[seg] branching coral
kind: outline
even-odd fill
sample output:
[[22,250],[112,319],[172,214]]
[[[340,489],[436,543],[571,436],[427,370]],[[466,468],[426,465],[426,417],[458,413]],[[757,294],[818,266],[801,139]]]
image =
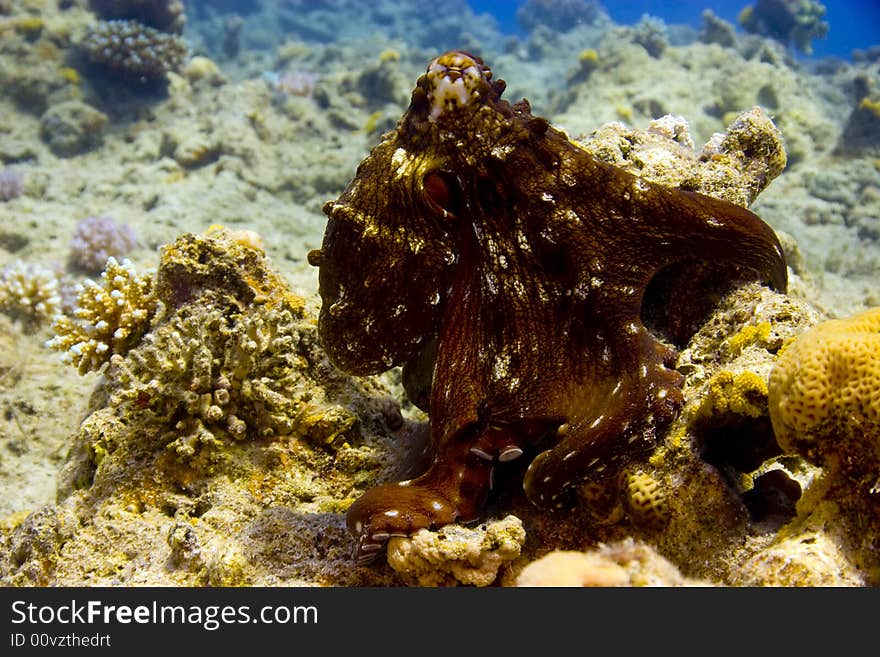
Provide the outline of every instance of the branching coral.
[[52,318],[61,310],[62,304],[58,275],[55,271],[42,266],[19,261],[4,269],[0,277],[0,308],[15,319],[21,319],[29,324],[39,323]]
[[58,315],[53,323],[54,337],[47,342],[48,347],[63,352],[62,360],[76,366],[80,374],[101,369],[112,356],[125,353],[141,339],[158,307],[154,292],[154,280],[152,272],[138,274],[133,264],[125,259],[122,263],[111,257],[108,261],[100,284],[88,279],[78,290],[77,304],[71,316],[64,314]]
[[88,32],[81,43],[81,47],[91,61],[95,62],[124,77],[151,79],[160,78],[170,71],[178,69],[187,53],[187,46],[181,37],[156,30],[136,21],[124,20],[101,21]]
[[[274,308],[261,304],[253,312],[232,316],[218,306],[186,306],[147,335],[139,346],[125,357],[114,355],[107,373],[113,406],[135,412],[149,412],[156,421],[167,426],[169,447],[184,458],[192,457],[202,445],[219,445],[226,436],[237,440],[300,433],[322,444],[332,443],[356,423],[355,415],[341,407],[320,408],[301,372],[309,368],[298,337],[303,314],[296,308]],[[336,412],[333,423],[324,416]]]

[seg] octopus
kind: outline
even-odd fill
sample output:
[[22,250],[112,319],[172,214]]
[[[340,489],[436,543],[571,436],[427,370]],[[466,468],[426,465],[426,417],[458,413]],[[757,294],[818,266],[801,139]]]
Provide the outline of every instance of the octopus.
[[545,119],[533,115],[526,99],[512,104],[501,97],[506,86],[477,55],[452,50],[432,60],[414,88],[407,111],[361,163],[342,195],[323,206],[328,219],[321,247],[309,253],[309,263],[319,268],[319,338],[332,362],[353,375],[377,374],[401,365],[404,389],[412,403],[428,412],[433,457],[426,471],[414,479],[371,487],[348,508],[347,523],[359,563],[375,559],[392,536],[410,536],[421,529],[480,520],[491,493],[496,468],[521,463],[523,489],[530,502],[549,511],[570,507],[584,482],[607,480],[634,456],[656,444],[658,430],[674,419],[682,403],[682,376],[673,368],[677,351],[647,328],[641,315],[646,289],[660,272],[687,260],[719,263],[783,291],[787,283],[786,261],[774,230],[750,210],[698,193],[656,185],[596,159]]

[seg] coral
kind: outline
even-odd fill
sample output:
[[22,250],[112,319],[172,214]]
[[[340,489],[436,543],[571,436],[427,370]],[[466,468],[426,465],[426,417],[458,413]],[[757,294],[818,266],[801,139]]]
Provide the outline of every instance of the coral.
[[93,216],[82,220],[77,225],[70,243],[69,260],[72,265],[88,272],[98,273],[103,270],[109,257],[119,258],[128,254],[136,243],[136,235],[134,231],[129,225],[118,223],[110,217],[102,216]]
[[747,417],[759,417],[767,414],[767,384],[765,378],[752,371],[745,371],[737,373],[722,369],[712,376],[708,383],[708,389],[697,411],[697,417],[704,417],[731,413]]
[[60,293],[58,273],[42,266],[18,261],[4,269],[0,275],[0,309],[14,318],[23,320],[26,324],[36,324],[51,319],[61,310],[62,304]]
[[[727,165],[741,171],[743,176],[741,189],[745,196],[744,204],[748,206],[768,184],[783,171],[787,163],[786,151],[781,133],[767,113],[761,107],[757,106],[737,116],[725,133],[716,133],[703,148],[699,156],[702,161],[716,161],[722,166]],[[724,184],[715,179],[713,184]]]
[[125,20],[101,21],[88,31],[79,45],[89,59],[125,79],[132,79],[144,81],[161,78],[167,73],[178,69],[187,55],[188,50],[185,41],[179,36],[159,31],[136,21]]
[[848,477],[861,488],[875,494],[880,488],[880,341],[880,308],[873,308],[848,318],[828,320],[803,333],[783,351],[772,370],[769,385],[770,415],[778,443],[783,450],[800,455],[811,462]]
[[845,154],[853,156],[876,154],[880,155],[880,94],[875,94],[860,99],[848,117],[835,149],[836,154]]
[[603,12],[600,4],[591,0],[528,0],[517,9],[516,17],[518,22],[525,30],[530,31],[539,26],[546,26],[557,32],[565,32],[580,24],[593,24],[602,16]]
[[666,526],[669,520],[670,511],[667,498],[669,489],[668,483],[658,478],[657,473],[646,467],[641,466],[628,469],[621,473],[621,489],[625,507],[631,519],[639,526],[660,529]]
[[186,79],[192,82],[199,80],[206,80],[216,86],[224,83],[226,79],[215,62],[210,58],[202,56],[193,56],[186,64],[182,72]]
[[173,452],[186,459],[193,457],[203,445],[219,446],[225,437],[238,440],[298,433],[321,445],[337,445],[347,438],[356,421],[354,414],[339,406],[320,406],[300,374],[309,365],[298,349],[298,325],[303,319],[301,305],[295,302],[293,306],[277,308],[262,304],[247,314],[229,317],[223,308],[186,306],[146,335],[141,344],[125,356],[114,355],[107,373],[112,407],[140,409],[154,418],[153,422],[167,426],[168,434],[163,440]]
[[481,587],[490,585],[497,579],[499,571],[505,564],[518,557],[525,539],[525,532],[521,520],[515,516],[509,515],[502,519],[486,522],[475,528],[471,529],[457,525],[447,525],[435,532],[423,529],[409,538],[395,537],[388,544],[388,562],[408,583],[423,586],[455,585],[459,583]]
[[107,260],[101,284],[88,279],[78,289],[78,297],[72,315],[62,314],[55,318],[52,328],[56,335],[47,342],[48,347],[63,352],[62,360],[75,366],[80,374],[101,369],[114,355],[125,354],[140,340],[158,306],[154,294],[154,277],[152,272],[138,274],[133,264],[125,259],[121,264],[112,256]]
[[854,570],[848,556],[838,540],[830,533],[812,530],[782,538],[745,561],[734,573],[731,583],[738,586],[830,587],[851,586],[864,586],[866,582],[864,577]]
[[18,197],[23,193],[24,187],[24,180],[22,175],[18,170],[7,167],[0,170],[0,202],[4,202],[12,200]]
[[648,15],[644,15],[636,25],[631,28],[631,37],[634,42],[644,47],[651,57],[658,58],[661,56],[668,46],[668,31],[666,26],[662,19]]
[[687,123],[683,118],[669,115],[654,120],[646,131],[633,130],[617,122],[605,124],[588,136],[578,137],[577,141],[586,150],[600,159],[662,185],[696,191],[747,207],[770,182],[782,172],[786,163],[786,154],[782,135],[765,111],[758,106],[737,116],[724,133],[716,133],[695,155]]
[[733,47],[736,43],[736,34],[735,27],[729,22],[717,16],[711,10],[707,9],[702,12],[702,18],[703,22],[698,37],[700,41],[707,43],[716,43],[724,47]]
[[816,38],[824,38],[828,31],[828,23],[822,20],[827,10],[821,3],[810,0],[757,0],[754,5],[747,5],[739,14],[739,23],[748,32],[773,38],[786,45],[792,45],[806,54],[811,54],[812,49],[811,41]]
[[134,20],[161,31],[177,34],[181,34],[186,20],[183,3],[179,0],[90,0],[91,8],[100,18],[108,20],[121,19],[129,19]]
[[106,371],[106,387],[110,405],[121,412],[147,416],[151,425],[165,428],[160,441],[185,461],[198,456],[203,446],[217,447],[225,441],[298,434],[317,445],[335,449],[358,433],[357,418],[350,410],[320,398],[303,374],[317,358],[310,343],[303,340],[303,326],[310,323],[304,313],[304,300],[290,292],[285,281],[270,268],[258,236],[248,231],[233,231],[214,226],[204,236],[186,235],[164,248],[157,274],[138,277],[129,263],[119,265],[110,258],[103,287],[87,282],[73,318],[62,316],[54,323],[57,336],[48,342],[83,373],[110,364]]
[[40,120],[40,135],[55,155],[68,157],[84,153],[100,145],[103,141],[104,128],[108,121],[108,116],[80,100],[70,100],[53,105],[45,111]]
[[661,586],[707,586],[708,582],[688,578],[682,575],[678,569],[649,545],[629,538],[585,552],[565,551],[553,551],[527,565],[517,576],[516,585],[522,587],[562,587]]
[[276,75],[267,75],[267,78],[274,90],[284,95],[308,97],[312,95],[316,84],[320,78],[319,74],[307,71],[290,71]]

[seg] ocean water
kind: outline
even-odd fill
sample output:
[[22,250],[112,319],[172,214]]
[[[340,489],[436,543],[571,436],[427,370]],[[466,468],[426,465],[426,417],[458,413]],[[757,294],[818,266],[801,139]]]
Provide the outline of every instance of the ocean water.
[[[813,41],[813,57],[835,56],[845,59],[850,58],[853,49],[864,49],[880,43],[880,3],[876,0],[828,0],[822,3],[827,10],[824,19],[830,25],[826,38]],[[742,9],[750,3],[743,0],[725,0],[712,2],[697,0],[677,0],[672,2],[661,0],[620,0],[601,3],[609,15],[617,24],[635,24],[646,14],[660,18],[669,24],[684,24],[699,28],[702,12],[709,8],[718,16],[738,26],[737,18]],[[503,31],[517,33],[520,29],[516,19],[516,11],[524,2],[514,2],[507,0],[469,0],[475,12],[484,12],[494,15]]]

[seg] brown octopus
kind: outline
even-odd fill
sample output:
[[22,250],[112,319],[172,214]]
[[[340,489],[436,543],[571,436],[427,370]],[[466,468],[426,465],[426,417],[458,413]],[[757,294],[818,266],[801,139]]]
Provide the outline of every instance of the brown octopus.
[[542,118],[533,116],[525,99],[512,105],[501,98],[505,86],[476,55],[453,50],[434,59],[417,82],[406,114],[361,163],[341,197],[324,205],[328,222],[321,249],[310,252],[308,262],[318,267],[322,303],[318,332],[329,357],[342,369],[357,375],[375,374],[403,364],[404,385],[413,403],[429,411],[434,456],[431,466],[418,478],[368,489],[348,510],[348,526],[356,541],[355,556],[363,562],[375,557],[390,537],[479,518],[491,488],[495,466],[535,454],[524,476],[524,492],[534,504],[552,509],[568,504],[572,488],[586,479],[604,478],[654,441],[656,429],[673,419],[681,403],[682,376],[671,368],[675,354],[642,325],[641,310],[646,288],[659,271],[683,260],[722,261],[785,290],[786,264],[774,230],[748,210],[707,196],[655,185],[596,159]]

